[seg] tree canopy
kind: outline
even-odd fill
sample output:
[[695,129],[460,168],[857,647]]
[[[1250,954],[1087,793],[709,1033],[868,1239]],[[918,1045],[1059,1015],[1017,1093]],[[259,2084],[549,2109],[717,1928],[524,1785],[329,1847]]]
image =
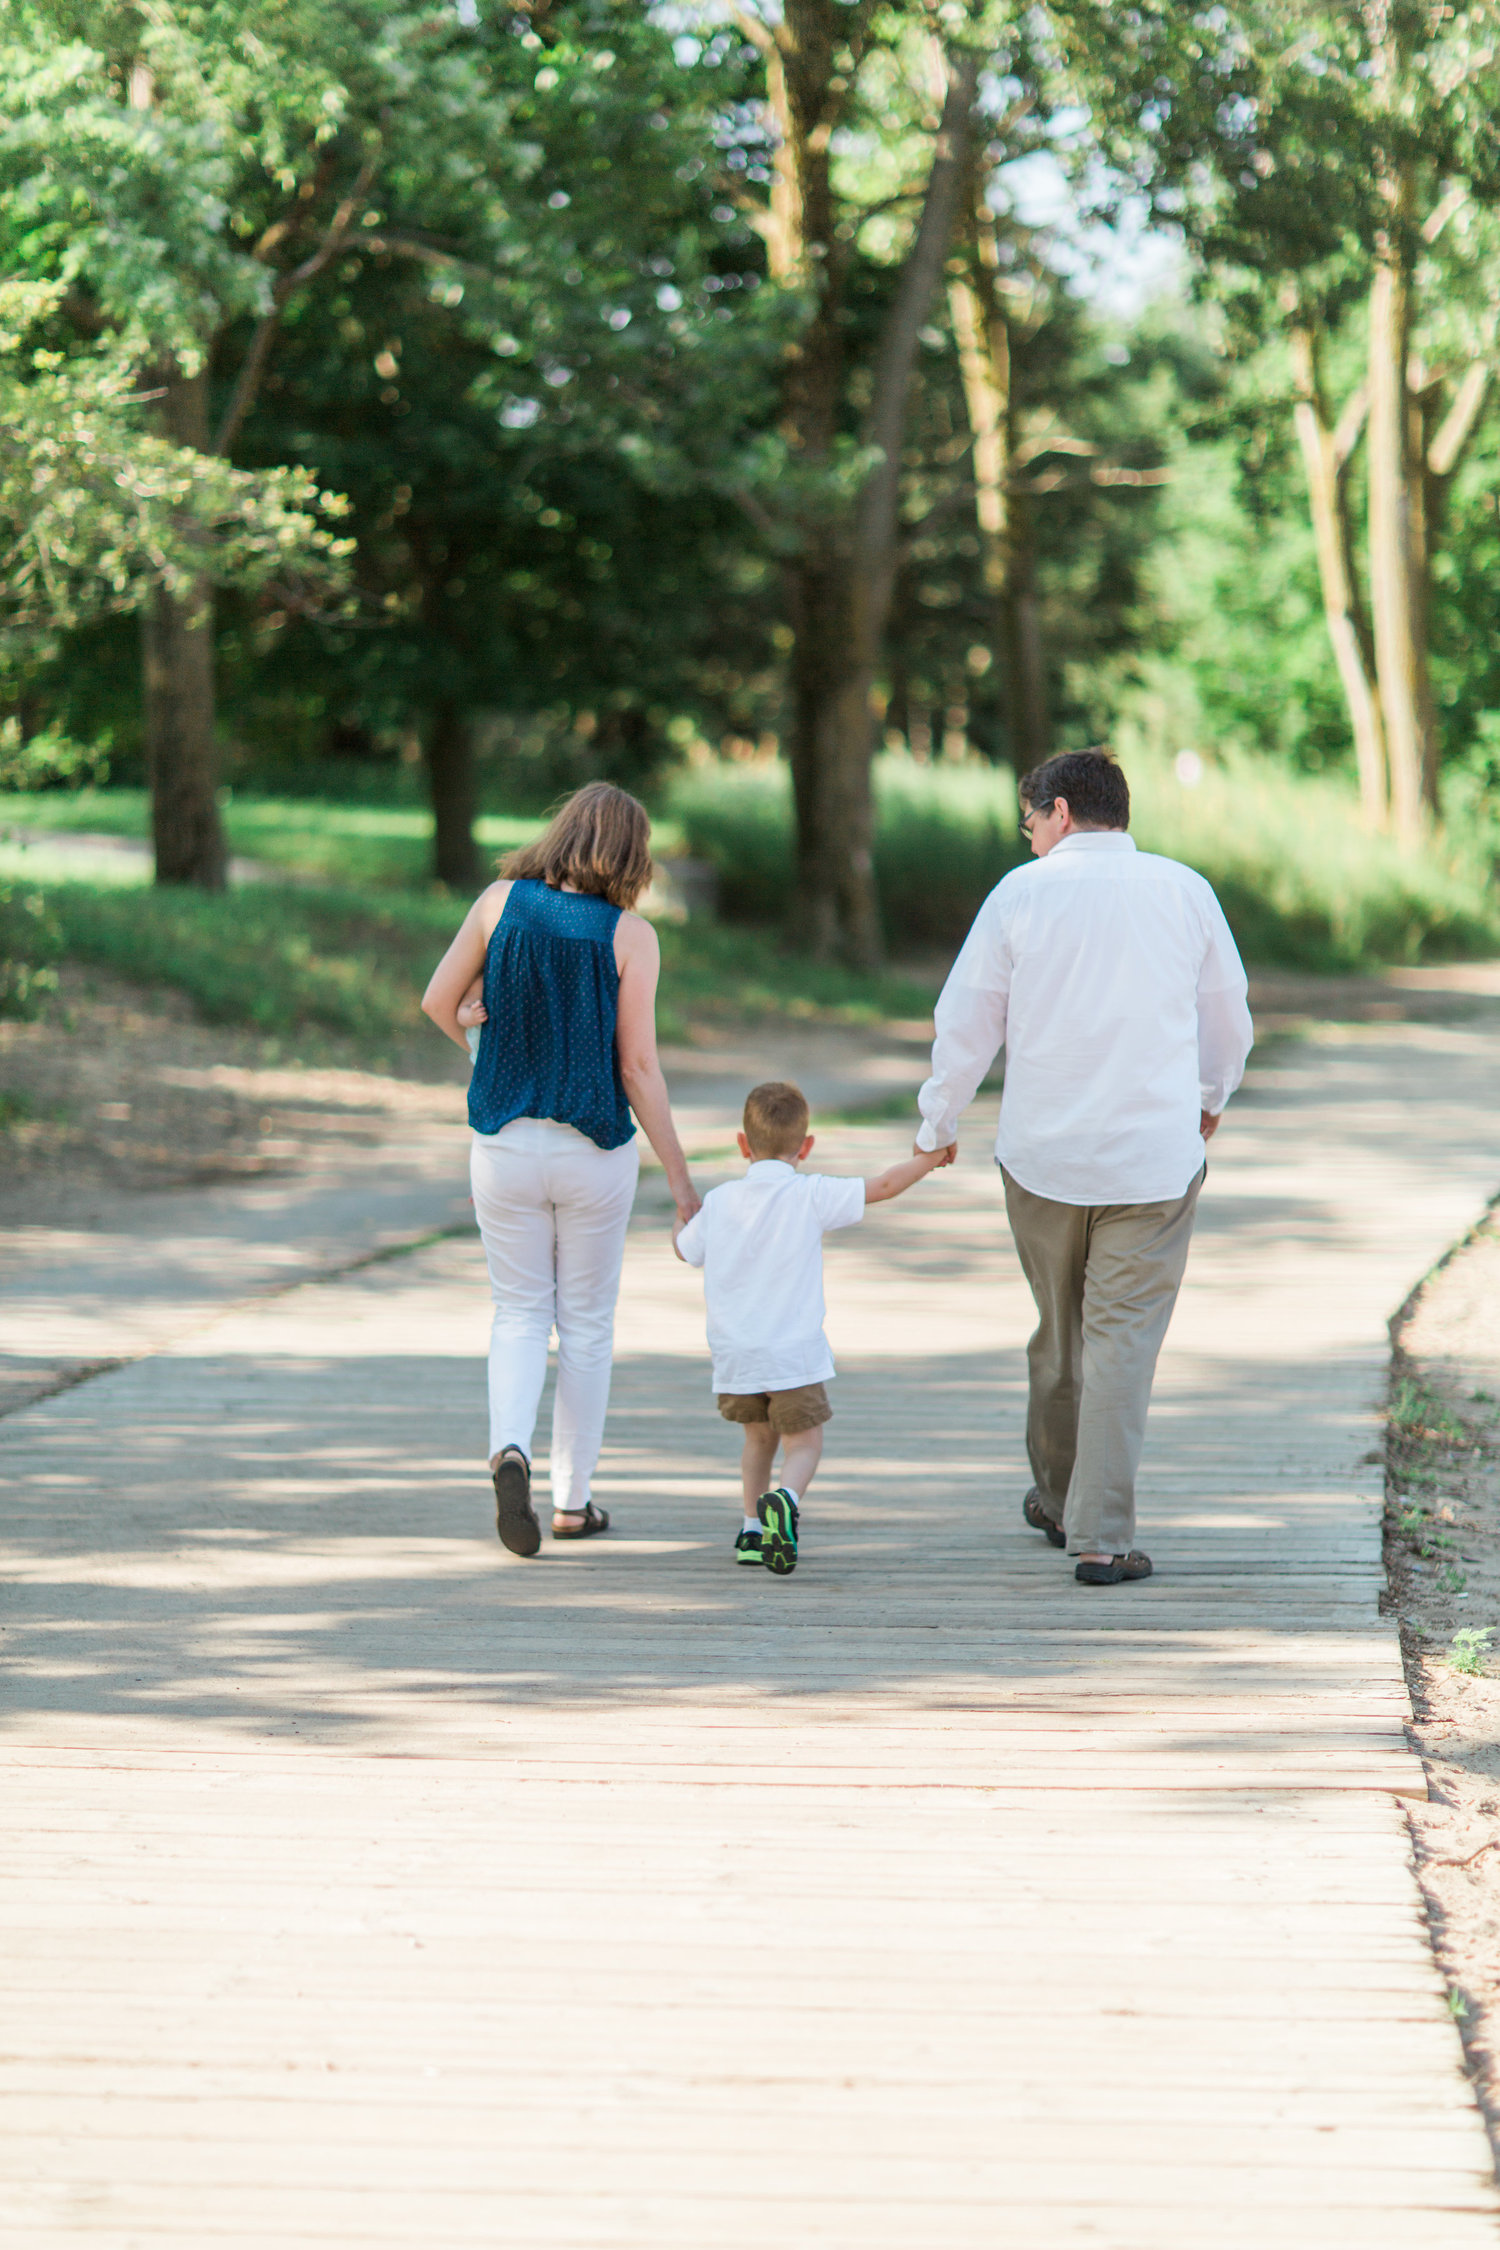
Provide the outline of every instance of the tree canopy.
[[[437,811],[437,873],[466,883],[480,789],[523,784],[506,744],[549,742],[537,771],[648,779],[686,738],[786,755],[798,803],[800,912],[816,944],[871,959],[881,942],[870,858],[869,758],[881,741],[1028,761],[1121,720],[1359,770],[1368,818],[1413,836],[1440,813],[1444,769],[1489,754],[1494,543],[1488,412],[1497,321],[1496,8],[1236,0],[1221,8],[988,0],[530,0],[355,1],[332,13],[294,0],[0,0],[0,203],[8,424],[0,507],[10,546],[0,619],[18,696],[82,728],[108,710],[126,764],[138,740],[159,799],[158,867],[175,879],[219,880],[213,796],[224,734],[240,760],[421,757]],[[1076,252],[1035,213],[1037,167],[1087,215],[1145,207],[1185,245],[1174,301],[1119,316],[1079,293]],[[147,647],[145,705],[119,630],[100,614],[139,610]]]

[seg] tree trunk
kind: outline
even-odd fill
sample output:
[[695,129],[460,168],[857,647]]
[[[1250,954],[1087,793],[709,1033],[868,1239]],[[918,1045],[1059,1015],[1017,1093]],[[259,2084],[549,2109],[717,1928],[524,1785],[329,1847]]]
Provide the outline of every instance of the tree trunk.
[[[874,733],[873,691],[897,568],[901,454],[919,335],[941,275],[961,199],[968,129],[977,81],[977,61],[961,55],[948,63],[946,96],[916,235],[881,332],[862,437],[877,459],[855,501],[852,520],[828,533],[810,532],[793,570],[792,763],[798,825],[798,889],[803,926],[818,951],[837,950],[858,966],[875,966],[883,953],[873,862],[874,810],[871,776]],[[820,384],[816,404],[826,406],[826,386]]]
[[[773,277],[808,290],[814,308],[789,356],[784,387],[784,427],[794,455],[813,470],[826,469],[839,424],[845,372],[845,329],[842,295],[848,253],[838,230],[830,166],[831,133],[841,105],[835,62],[841,25],[835,0],[786,0],[779,37],[768,54],[769,90],[778,139],[768,249]],[[857,951],[876,925],[870,812],[847,806],[831,712],[848,689],[851,629],[846,528],[828,512],[808,525],[785,574],[787,609],[794,636],[789,665],[786,752],[791,772],[795,816],[797,917],[803,939],[818,956]]]
[[1375,679],[1373,648],[1359,598],[1347,501],[1346,462],[1328,422],[1321,380],[1317,334],[1305,322],[1295,321],[1290,332],[1298,395],[1294,420],[1307,482],[1326,623],[1354,734],[1362,813],[1367,825],[1376,831],[1386,827],[1389,813],[1389,781],[1383,721]]
[[[1416,431],[1423,496],[1424,543],[1422,644],[1430,648],[1431,557],[1438,549],[1452,478],[1478,428],[1493,384],[1488,361],[1479,358],[1467,368],[1435,432],[1429,432],[1429,414],[1424,410]],[[1434,714],[1431,719],[1429,740],[1432,755],[1424,770],[1424,795],[1434,819],[1440,814],[1439,770],[1437,760],[1438,730]],[[1430,407],[1436,412],[1435,398]]]
[[1410,279],[1407,234],[1412,211],[1413,184],[1409,170],[1395,176],[1388,190],[1390,223],[1380,245],[1370,307],[1369,364],[1369,564],[1377,677],[1389,759],[1393,824],[1398,838],[1412,844],[1424,831],[1423,775],[1437,754],[1431,735],[1431,701],[1422,624],[1424,609],[1421,509],[1416,487],[1424,468],[1413,459],[1408,390]]
[[[192,884],[212,891],[225,887],[227,857],[217,798],[214,673],[214,606],[212,586],[206,576],[184,595],[159,593],[142,615],[143,704],[157,883]],[[207,373],[185,378],[173,368],[157,376],[164,393],[158,411],[163,434],[179,445],[208,451]]]
[[481,880],[479,857],[472,830],[477,808],[471,734],[466,717],[455,700],[445,697],[434,706],[424,745],[434,823],[434,876],[449,887],[466,892],[476,890]]
[[975,182],[971,257],[950,276],[949,301],[973,446],[973,474],[983,582],[994,613],[992,636],[1002,669],[1009,750],[1018,777],[1047,757],[1050,737],[1044,659],[1036,593],[1034,529],[1028,501],[1012,489],[1015,442],[1015,412],[1010,325],[995,282],[999,261],[995,221]]
[[1051,742],[1045,655],[1036,578],[1036,549],[1032,509],[1027,495],[1014,495],[1012,506],[1012,536],[1010,566],[1002,610],[1003,660],[1006,671],[1007,715],[1018,777],[1050,756]]

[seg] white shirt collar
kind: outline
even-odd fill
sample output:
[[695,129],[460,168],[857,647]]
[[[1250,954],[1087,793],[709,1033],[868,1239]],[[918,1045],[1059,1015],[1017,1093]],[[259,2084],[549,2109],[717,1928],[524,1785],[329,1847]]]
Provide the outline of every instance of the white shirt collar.
[[795,1173],[798,1167],[788,1158],[767,1158],[765,1159],[754,1159],[748,1164],[746,1177],[753,1173],[775,1166],[779,1166]]
[[1067,849],[1101,850],[1126,850],[1134,853],[1137,848],[1133,837],[1126,831],[1075,831],[1061,838],[1046,857]]

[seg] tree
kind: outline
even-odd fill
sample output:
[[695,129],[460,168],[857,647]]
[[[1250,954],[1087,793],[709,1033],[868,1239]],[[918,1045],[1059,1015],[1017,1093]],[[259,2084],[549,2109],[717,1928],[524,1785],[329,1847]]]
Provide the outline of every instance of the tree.
[[422,264],[379,226],[344,247],[323,289],[292,307],[243,439],[251,458],[298,458],[350,495],[359,542],[360,614],[346,623],[278,633],[276,666],[318,673],[343,726],[420,730],[433,786],[436,874],[458,886],[474,879],[475,731],[499,712],[553,711],[587,730],[600,763],[637,781],[662,754],[671,715],[732,702],[734,673],[762,662],[768,617],[749,622],[743,520],[722,489],[725,463],[769,398],[778,312],[758,310],[758,244],[724,196],[716,134],[742,78],[736,38],[681,60],[647,16],[596,3],[552,8],[515,37],[512,131],[531,151],[525,175],[508,183],[504,266],[491,270],[464,254],[458,232],[429,225]]
[[[429,766],[443,878],[463,883],[473,872],[468,696],[482,673],[463,590],[484,575],[476,499],[513,460],[515,431],[614,448],[645,488],[691,480],[693,443],[706,459],[724,422],[711,403],[741,393],[706,276],[735,212],[713,217],[712,136],[718,107],[675,62],[667,32],[626,0],[557,0],[483,22],[475,9],[364,0],[330,12],[305,0],[218,0],[139,11],[98,0],[8,0],[11,123],[0,135],[0,236],[69,277],[77,320],[131,339],[175,440],[217,457],[284,437],[306,457],[308,434],[257,411],[291,331],[318,305],[335,305],[362,340],[361,391],[377,365],[390,440],[413,405],[400,380],[403,323],[418,318],[429,365],[441,330],[451,348],[455,489],[404,517],[402,585],[361,564],[361,579],[383,606],[364,623],[409,619],[436,661],[408,669]],[[208,556],[200,580],[157,599],[145,633],[147,726],[160,877],[216,883],[223,871],[213,787],[213,610]],[[690,407],[702,427],[680,445]]]
[[[776,491],[750,495],[764,533],[782,552],[792,633],[786,738],[796,808],[799,921],[814,949],[869,964],[880,956],[881,935],[872,864],[873,694],[897,568],[902,452],[920,335],[935,298],[962,203],[985,28],[980,11],[954,6],[875,7],[872,0],[787,0],[775,22],[738,9],[733,18],[764,59],[774,157],[769,198],[758,215],[772,281],[801,301],[802,321],[787,356]],[[867,160],[840,165],[839,148],[864,134]],[[880,191],[874,176],[894,159],[902,175]],[[871,227],[885,227],[884,255],[876,261]],[[883,163],[867,161],[874,140]]]
[[[67,306],[80,333],[115,337],[156,397],[160,429],[175,447],[226,460],[255,401],[286,311],[325,276],[350,240],[384,224],[420,191],[449,210],[465,205],[471,236],[503,233],[504,211],[490,174],[505,157],[505,98],[485,67],[479,40],[452,12],[359,0],[332,11],[302,0],[221,0],[143,10],[102,0],[8,0],[0,15],[0,236],[10,257],[68,282]],[[220,574],[209,537],[191,582],[160,586],[144,625],[144,691],[158,880],[220,885],[225,850],[215,795],[213,583]],[[419,260],[432,254],[420,233],[402,247]]]
[[[1440,9],[1387,0],[1336,9],[1305,0],[1247,0],[1204,19],[1156,5],[1133,12],[1131,48],[1098,97],[1142,176],[1178,213],[1251,337],[1279,321],[1291,342],[1296,422],[1314,524],[1327,623],[1351,722],[1367,819],[1413,841],[1439,809],[1441,749],[1431,681],[1433,559],[1450,482],[1477,430],[1490,390],[1499,291],[1492,212],[1500,196],[1500,132],[1492,97],[1500,14],[1492,4]],[[1364,304],[1364,376],[1338,408],[1327,397],[1326,346]],[[1363,586],[1357,564],[1351,470],[1363,439],[1367,504]]]
[[350,548],[322,519],[340,511],[301,469],[248,473],[166,441],[147,430],[131,367],[106,348],[69,355],[37,342],[58,305],[60,286],[0,281],[0,665],[23,678],[69,632],[101,614],[132,612],[196,584],[204,541],[212,541],[221,580],[251,590],[274,586],[288,600],[308,581],[326,588],[340,583]]

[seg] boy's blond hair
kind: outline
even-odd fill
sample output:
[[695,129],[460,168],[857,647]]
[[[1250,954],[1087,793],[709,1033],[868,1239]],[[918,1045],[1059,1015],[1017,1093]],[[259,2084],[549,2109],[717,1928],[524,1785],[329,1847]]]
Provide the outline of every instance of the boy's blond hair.
[[810,1119],[809,1105],[798,1086],[788,1082],[768,1082],[753,1089],[744,1104],[743,1131],[756,1157],[779,1158],[796,1154],[807,1136]]

